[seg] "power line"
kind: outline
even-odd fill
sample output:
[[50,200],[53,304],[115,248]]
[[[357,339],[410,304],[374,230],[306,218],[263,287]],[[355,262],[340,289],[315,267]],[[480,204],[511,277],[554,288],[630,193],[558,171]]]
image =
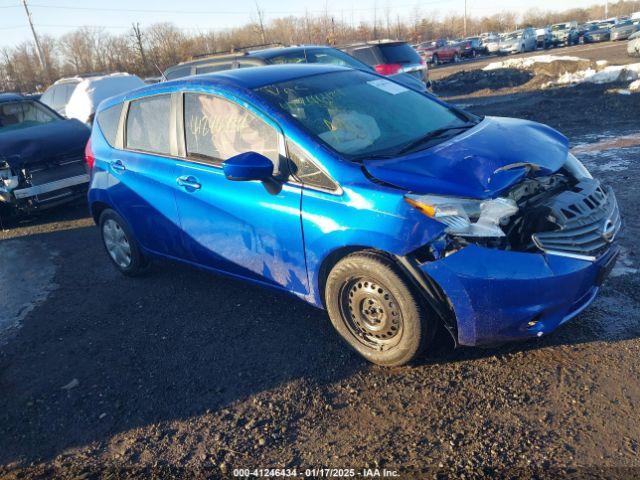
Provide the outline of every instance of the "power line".
[[[97,7],[75,6],[33,4],[32,2],[31,7],[36,8],[57,9],[83,11],[94,11],[138,13],[159,13],[176,14],[199,15],[249,15],[256,12],[250,11],[208,10],[176,10],[154,9],[144,9]],[[281,15],[283,14],[326,13],[326,10],[315,10],[317,11],[303,10],[296,11],[292,10],[282,10],[280,11],[265,11],[266,14],[276,14]],[[412,7],[412,8],[430,5],[442,4],[442,0],[433,0],[401,5],[394,5],[394,8],[405,8]],[[381,7],[362,7],[364,8],[349,9],[349,11],[372,11],[379,10]]]

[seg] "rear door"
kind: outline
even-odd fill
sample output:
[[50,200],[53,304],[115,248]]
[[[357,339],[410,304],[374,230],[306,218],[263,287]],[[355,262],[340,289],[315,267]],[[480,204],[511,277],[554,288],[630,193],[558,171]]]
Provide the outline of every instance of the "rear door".
[[274,121],[227,99],[205,93],[187,92],[183,96],[184,150],[185,161],[179,162],[174,185],[185,245],[192,260],[204,266],[262,282],[304,295],[308,291],[300,212],[302,192],[299,186],[279,182],[233,181],[226,179],[222,169],[222,161],[249,150],[260,153],[273,161],[276,177],[285,168],[283,136]]
[[182,258],[184,255],[174,194],[176,141],[175,107],[171,94],[160,94],[137,99],[125,104],[124,139],[124,150],[113,150],[109,160],[109,195],[116,209],[125,219],[144,248],[153,252],[168,256]]

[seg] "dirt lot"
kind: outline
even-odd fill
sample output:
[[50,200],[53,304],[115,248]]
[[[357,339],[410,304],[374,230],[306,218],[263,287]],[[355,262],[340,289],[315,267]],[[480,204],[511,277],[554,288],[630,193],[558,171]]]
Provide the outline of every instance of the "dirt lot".
[[599,60],[606,59],[611,65],[620,65],[639,61],[638,60],[628,56],[626,51],[627,45],[627,41],[621,41],[617,42],[608,42],[592,44],[587,44],[555,48],[543,51],[539,50],[522,54],[518,54],[506,56],[498,56],[494,55],[487,57],[483,57],[468,60],[454,64],[446,64],[436,67],[430,67],[430,76],[432,80],[439,80],[459,71],[464,70],[480,69],[492,62],[499,61],[508,58],[516,58],[527,57],[546,54],[568,56],[574,56],[591,60]]
[[[0,258],[17,258],[22,270],[0,276],[0,292],[19,283],[22,296],[39,302],[26,308],[17,300],[0,321],[6,332],[0,352],[0,474],[7,478],[64,476],[78,478],[103,476],[228,477],[235,468],[319,468],[385,468],[402,472],[403,479],[428,476],[509,477],[637,478],[640,474],[640,343],[639,216],[640,94],[625,96],[607,92],[612,86],[583,86],[536,91],[475,89],[470,81],[467,95],[456,89],[454,101],[479,114],[522,117],[547,123],[569,135],[576,154],[601,178],[615,187],[626,223],[622,257],[594,305],[549,337],[525,343],[485,349],[452,350],[443,336],[437,348],[416,367],[387,369],[369,365],[347,349],[333,331],[325,314],[287,296],[172,264],[157,264],[145,278],[121,278],[110,265],[83,206],[55,213],[1,232]],[[19,271],[35,273],[22,283]]]

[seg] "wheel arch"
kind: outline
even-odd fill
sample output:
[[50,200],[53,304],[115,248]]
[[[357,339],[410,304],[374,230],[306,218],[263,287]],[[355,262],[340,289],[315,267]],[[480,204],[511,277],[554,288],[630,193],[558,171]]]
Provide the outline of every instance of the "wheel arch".
[[90,208],[91,214],[93,218],[95,223],[98,224],[99,222],[100,216],[104,210],[108,209],[112,207],[106,203],[101,201],[96,201],[91,204]]
[[322,260],[318,275],[317,286],[322,305],[326,308],[325,292],[326,286],[326,281],[333,267],[341,260],[347,256],[357,252],[375,252],[386,255],[390,255],[389,254],[373,247],[364,245],[350,245],[337,248],[332,251]]

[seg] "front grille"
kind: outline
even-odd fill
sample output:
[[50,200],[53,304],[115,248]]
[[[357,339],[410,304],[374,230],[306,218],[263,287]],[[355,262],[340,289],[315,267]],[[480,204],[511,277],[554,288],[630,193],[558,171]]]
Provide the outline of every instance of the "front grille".
[[80,175],[87,173],[82,157],[66,158],[53,163],[48,163],[30,167],[26,170],[32,186],[37,186],[56,181]]
[[534,233],[532,238],[536,246],[545,252],[563,254],[595,257],[604,252],[614,239],[621,229],[622,221],[615,196],[611,188],[604,188],[595,180],[586,180],[576,185],[573,189],[562,192],[553,199],[549,220],[558,227],[554,230]]

